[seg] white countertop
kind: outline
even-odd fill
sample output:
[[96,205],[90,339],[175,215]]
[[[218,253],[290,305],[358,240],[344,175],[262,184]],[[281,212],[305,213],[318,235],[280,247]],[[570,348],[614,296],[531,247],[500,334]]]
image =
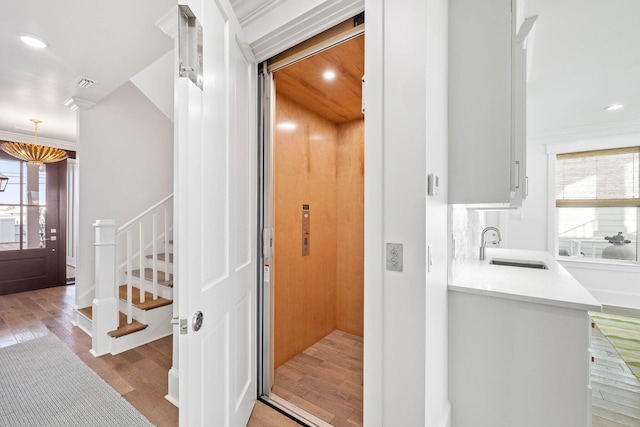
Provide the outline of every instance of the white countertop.
[[[483,262],[477,259],[467,262],[465,268],[448,288],[451,291],[464,292],[556,306],[594,311],[601,311],[603,306],[547,252],[492,248],[486,248],[486,258]],[[488,264],[493,258],[498,259],[535,261],[544,262],[549,269],[539,269]]]

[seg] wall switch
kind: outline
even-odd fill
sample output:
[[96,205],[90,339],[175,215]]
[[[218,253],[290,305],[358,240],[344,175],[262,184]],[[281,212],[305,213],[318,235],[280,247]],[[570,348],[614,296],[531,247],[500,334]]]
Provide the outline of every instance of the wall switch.
[[403,245],[398,243],[386,243],[386,271],[392,271],[403,272]]
[[428,184],[427,192],[429,196],[434,196],[438,195],[439,189],[439,176],[436,175],[432,173],[428,175],[428,181],[427,186]]

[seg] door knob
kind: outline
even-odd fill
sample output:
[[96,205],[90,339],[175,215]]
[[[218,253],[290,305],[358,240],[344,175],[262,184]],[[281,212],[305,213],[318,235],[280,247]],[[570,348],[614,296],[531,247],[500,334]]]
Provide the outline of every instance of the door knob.
[[192,318],[192,327],[194,331],[195,332],[199,331],[201,328],[203,321],[203,313],[200,311],[196,311],[198,312],[195,312]]

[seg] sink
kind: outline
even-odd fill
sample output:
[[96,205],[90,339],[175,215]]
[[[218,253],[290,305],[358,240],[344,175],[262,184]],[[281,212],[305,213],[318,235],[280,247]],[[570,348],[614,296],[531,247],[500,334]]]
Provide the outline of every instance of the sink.
[[507,266],[528,268],[539,269],[543,269],[548,270],[548,268],[543,262],[539,261],[520,260],[508,259],[498,259],[494,258],[489,261],[489,264]]

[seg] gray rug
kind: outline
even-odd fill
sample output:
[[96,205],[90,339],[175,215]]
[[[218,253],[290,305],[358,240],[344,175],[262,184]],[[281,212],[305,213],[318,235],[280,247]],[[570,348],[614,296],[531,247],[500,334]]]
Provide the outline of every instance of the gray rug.
[[153,426],[150,422],[129,403],[87,366],[53,334],[0,349],[0,426],[58,426],[62,427],[77,426],[87,427],[122,426]]

